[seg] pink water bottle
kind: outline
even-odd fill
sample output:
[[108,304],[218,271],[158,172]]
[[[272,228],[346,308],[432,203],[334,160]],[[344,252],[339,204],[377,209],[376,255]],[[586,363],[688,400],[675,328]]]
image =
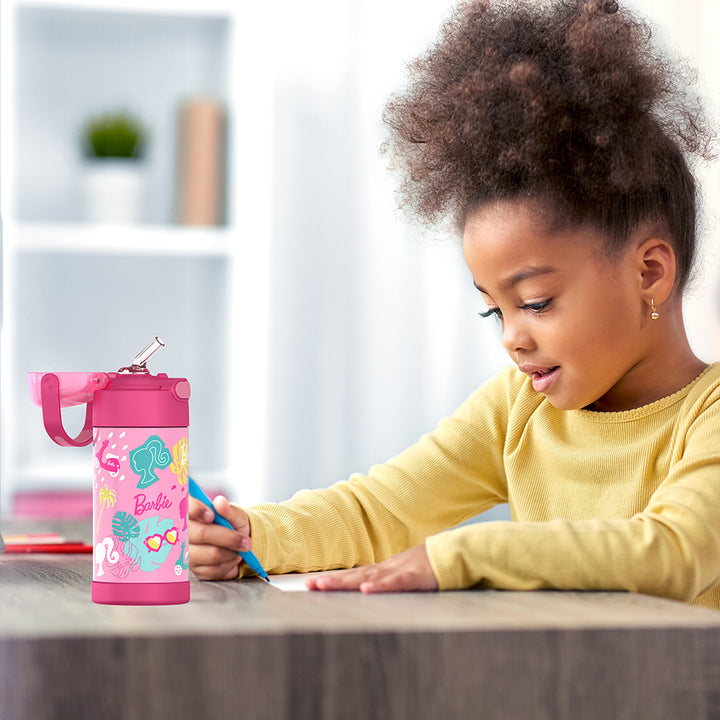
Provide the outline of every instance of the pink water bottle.
[[[93,567],[92,598],[96,603],[138,605],[187,603],[190,593],[188,566],[188,438],[190,385],[186,378],[170,378],[165,374],[150,375],[145,362],[165,343],[156,339],[135,357],[132,364],[114,373],[30,373],[31,393],[35,402],[42,407],[44,425],[51,438],[59,445],[79,447],[92,443],[94,462],[93,500]],[[74,439],[63,428],[60,407],[83,403],[87,404],[85,426]]]

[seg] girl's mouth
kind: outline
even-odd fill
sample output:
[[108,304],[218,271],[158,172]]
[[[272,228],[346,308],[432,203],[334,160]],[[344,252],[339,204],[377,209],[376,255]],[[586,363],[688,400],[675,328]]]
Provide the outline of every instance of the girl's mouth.
[[558,377],[560,369],[559,365],[542,371],[537,371],[531,374],[532,385],[535,391],[539,393],[546,393],[548,390]]

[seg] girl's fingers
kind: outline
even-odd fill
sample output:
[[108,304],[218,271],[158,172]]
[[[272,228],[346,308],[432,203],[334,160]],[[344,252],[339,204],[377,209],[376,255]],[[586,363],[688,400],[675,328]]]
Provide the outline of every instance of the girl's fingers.
[[191,520],[188,525],[188,536],[191,545],[205,545],[228,549],[237,552],[242,549],[243,541],[249,541],[249,538],[236,531],[214,524],[207,524],[201,521],[193,521]]
[[242,559],[236,551],[213,544],[194,544],[190,543],[189,560],[190,570],[200,579],[225,579],[238,576],[238,567]]
[[362,583],[368,581],[371,577],[377,573],[378,565],[370,565],[337,572],[310,577],[306,582],[307,586],[310,590],[333,591],[338,591],[359,590]]
[[190,568],[197,578],[201,580],[227,580],[237,578],[239,571],[238,567],[240,559],[237,555],[220,563],[207,564],[192,558],[192,550],[191,555]]
[[437,590],[438,585],[423,544],[395,556],[381,563],[309,578],[306,585],[310,590],[329,591],[343,591],[358,590],[364,593]]
[[189,497],[188,515],[188,519],[209,524],[213,522],[214,515],[211,509],[205,504],[193,497]]
[[214,501],[216,509],[228,520],[235,530],[213,523],[214,512],[201,502],[193,498],[189,507],[189,540],[191,545],[214,545],[237,552],[251,550],[250,526],[249,519],[245,511],[238,507],[230,504],[224,496],[218,496]]
[[[250,536],[250,524],[248,515],[241,507],[231,504],[226,497],[219,495],[213,500],[214,509],[232,525],[235,529],[240,531],[246,535]],[[189,520],[200,522],[207,524],[212,524],[215,516],[213,510],[204,503],[193,497],[189,497],[188,516]]]
[[250,524],[248,514],[240,507],[230,503],[225,496],[219,495],[213,500],[214,509],[231,524],[236,530],[240,531],[243,535],[250,536]]
[[411,582],[406,573],[379,565],[372,565],[334,573],[330,575],[322,575],[308,580],[308,588],[312,590],[327,591],[359,591],[364,593],[395,592],[415,590],[419,589]]

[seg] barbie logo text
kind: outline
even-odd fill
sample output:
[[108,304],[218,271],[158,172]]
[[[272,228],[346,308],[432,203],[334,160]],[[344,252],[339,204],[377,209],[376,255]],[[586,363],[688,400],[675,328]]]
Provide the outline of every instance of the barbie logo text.
[[148,500],[145,494],[141,493],[134,496],[135,506],[134,515],[139,516],[148,511],[153,510],[157,511],[172,507],[172,501],[161,492],[154,500],[152,499]]

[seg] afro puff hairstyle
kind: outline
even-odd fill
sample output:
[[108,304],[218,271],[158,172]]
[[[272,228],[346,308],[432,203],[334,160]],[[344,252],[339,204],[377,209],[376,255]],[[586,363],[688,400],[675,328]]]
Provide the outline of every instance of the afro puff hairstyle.
[[696,247],[696,186],[688,161],[691,154],[710,159],[714,137],[705,124],[699,100],[689,94],[688,70],[652,48],[650,28],[611,0],[472,0],[459,5],[442,28],[435,44],[409,66],[409,80],[405,89],[390,98],[383,114],[390,133],[383,149],[401,174],[400,201],[420,220],[429,224],[450,216],[461,228],[468,212],[489,202],[521,198],[539,202],[557,224],[591,224],[604,233],[610,255],[621,251],[640,222],[652,222],[668,234],[676,253],[679,289],[683,288],[691,271]]

